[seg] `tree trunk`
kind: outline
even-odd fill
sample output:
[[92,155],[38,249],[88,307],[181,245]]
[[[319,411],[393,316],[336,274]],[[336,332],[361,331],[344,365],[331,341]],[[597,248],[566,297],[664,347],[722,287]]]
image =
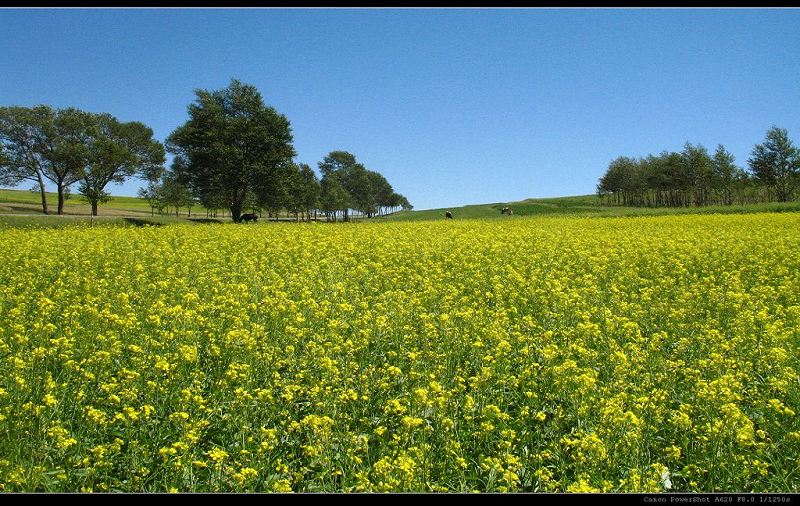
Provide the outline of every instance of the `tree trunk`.
[[38,181],[40,188],[42,202],[43,212],[45,214],[49,214],[48,209],[46,194],[45,184],[41,175],[37,170],[37,175]]
[[233,204],[230,209],[232,218],[235,223],[239,223],[241,218],[241,205],[239,205]]
[[58,207],[57,214],[61,215],[64,214],[64,189],[63,184],[59,182],[57,185],[58,201]]
[[97,216],[98,214],[98,204],[97,200],[93,200],[92,202],[91,200],[91,215],[93,216]]

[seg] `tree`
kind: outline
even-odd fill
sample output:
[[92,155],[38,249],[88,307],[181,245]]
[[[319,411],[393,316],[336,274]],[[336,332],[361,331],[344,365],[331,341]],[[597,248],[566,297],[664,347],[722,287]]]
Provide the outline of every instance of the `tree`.
[[357,164],[354,154],[344,151],[339,150],[330,152],[319,164],[320,171],[323,177],[330,173],[336,173],[341,175]]
[[289,180],[287,202],[287,210],[295,214],[295,218],[299,220],[299,213],[305,213],[308,217],[310,214],[310,210],[318,205],[320,189],[319,182],[314,172],[307,164],[302,163],[293,167]]
[[149,181],[147,186],[144,188],[140,188],[137,193],[138,197],[146,200],[151,208],[151,215],[154,215],[154,212],[157,208],[161,214],[164,207],[163,203],[163,187],[159,182]]
[[199,198],[199,203],[208,210],[207,217],[217,217],[217,211],[221,209],[223,210],[226,208],[227,202],[223,195],[219,194],[209,194]]
[[[0,171],[6,170],[5,168],[10,165],[11,161],[11,155],[7,153],[4,146],[0,143]],[[9,178],[8,178],[0,172],[0,184],[12,184],[9,182],[14,180]]]
[[403,196],[395,192],[393,192],[388,201],[389,212],[392,213],[396,211],[398,207],[401,207]]
[[712,167],[714,186],[720,192],[722,203],[730,206],[733,202],[733,193],[734,185],[738,175],[738,168],[734,163],[735,158],[726,150],[722,144],[719,144],[714,154]]
[[747,171],[737,166],[734,172],[733,188],[740,204],[745,204],[749,202],[748,197],[748,191],[749,189],[751,194],[754,186],[753,181]]
[[385,177],[379,173],[374,171],[368,171],[368,175],[376,209],[373,209],[372,212],[377,212],[382,213],[383,208],[391,207],[392,199],[392,195],[394,195],[394,191],[391,185]]
[[256,183],[256,197],[255,201],[257,205],[264,208],[278,221],[280,209],[290,207],[290,194],[292,182],[296,167],[290,160],[285,163],[278,164],[270,171],[269,176]]
[[336,212],[347,208],[349,204],[349,195],[342,184],[339,176],[336,172],[330,171],[325,171],[320,182],[320,203],[321,209],[330,221],[331,215],[336,221]]
[[[345,222],[349,216],[349,209],[355,209],[370,217],[381,207],[395,207],[401,204],[399,198],[394,196],[393,188],[381,173],[367,169],[363,164],[357,162],[354,155],[345,151],[332,151],[318,164],[322,175],[320,183],[320,206],[327,217],[336,216],[337,211],[343,211]],[[406,199],[405,204],[410,205]]]
[[0,184],[15,186],[26,179],[37,183],[41,196],[43,214],[49,214],[45,184],[44,165],[48,162],[41,156],[41,146],[45,125],[52,120],[53,111],[48,106],[38,106],[34,108],[14,107],[0,107]]
[[670,171],[671,164],[669,162],[670,153],[662,152],[659,156],[649,155],[639,161],[643,166],[645,182],[649,191],[653,192],[652,204],[656,206],[668,205],[667,203],[671,197],[671,190],[673,190],[673,183]]
[[790,199],[797,184],[798,175],[800,175],[800,150],[794,146],[788,136],[787,130],[774,126],[767,132],[764,144],[757,144],[752,151],[752,157],[748,161],[751,170],[755,178],[776,194],[777,201],[784,202]]
[[302,183],[300,177],[300,170],[298,166],[292,163],[288,174],[286,202],[286,207],[287,211],[295,215],[296,221],[299,221],[299,214],[303,211],[302,198]]
[[686,159],[681,153],[664,151],[659,156],[659,164],[663,172],[668,190],[667,201],[666,205],[672,207],[687,206],[689,201],[688,192],[691,187],[692,181],[687,166]]
[[609,194],[613,195],[615,201],[624,205],[628,205],[629,194],[632,188],[631,183],[631,179],[636,169],[637,160],[627,157],[620,157],[610,162],[606,172],[600,180],[598,184],[598,193],[603,194]]
[[321,189],[319,180],[311,167],[307,164],[301,163],[299,166],[299,174],[301,193],[301,198],[302,208],[306,213],[308,220],[311,220],[310,214],[312,209],[316,209],[319,205]]
[[96,217],[99,203],[105,203],[111,198],[104,188],[110,183],[122,183],[126,178],[137,175],[152,182],[162,176],[165,153],[163,145],[153,138],[153,130],[139,122],[122,123],[110,114],[93,115],[94,121],[91,130],[86,166],[83,171],[79,191],[91,205],[92,215]]
[[[329,218],[332,212],[335,218],[336,211],[343,211],[345,222],[349,216],[348,210],[353,205],[351,196],[348,190],[349,173],[357,163],[354,155],[348,152],[339,150],[330,152],[319,164],[320,171],[322,175],[321,185],[323,210]],[[337,206],[332,208],[328,206]]]
[[617,200],[621,196],[623,205],[640,205],[639,200],[639,193],[643,185],[643,179],[640,175],[639,164],[636,159],[627,157],[619,157],[610,163],[606,175],[601,179],[600,184],[603,191],[613,193],[617,195]]
[[400,204],[402,209],[405,210],[412,210],[413,206],[404,195],[399,195]]
[[785,129],[774,127],[768,131],[765,142],[754,147],[752,157],[748,161],[751,174],[734,164],[734,158],[720,143],[712,158],[703,145],[686,143],[681,153],[663,151],[659,156],[648,155],[644,158],[619,157],[611,162],[602,177],[598,180],[597,190],[599,197],[609,196],[614,203],[625,205],[685,206],[694,205],[700,206],[715,203],[730,205],[736,202],[743,204],[775,200],[785,201],[791,199],[800,182],[800,149],[793,146]]
[[41,156],[48,162],[43,165],[43,175],[56,185],[58,197],[58,214],[64,214],[64,204],[69,187],[83,178],[85,169],[89,162],[93,129],[95,124],[94,116],[90,113],[73,108],[54,110],[50,120],[45,122],[39,147]]
[[188,106],[189,120],[172,132],[167,141],[168,149],[179,161],[177,166],[194,194],[203,202],[216,199],[215,195],[221,196],[230,210],[234,221],[238,222],[248,196],[255,192],[261,193],[262,200],[268,200],[276,174],[295,156],[289,120],[273,108],[265,105],[261,95],[255,87],[234,79],[227,88],[215,91],[196,90],[196,101]]
[[698,206],[706,205],[708,200],[708,194],[711,189],[713,174],[713,162],[706,149],[701,143],[695,146],[687,142],[682,153],[684,160],[687,182],[687,190],[694,194],[694,203]]
[[180,179],[175,173],[167,173],[162,176],[160,187],[160,203],[161,207],[174,207],[176,216],[179,216],[179,209],[182,207],[188,207],[190,210],[195,200],[189,189]]
[[350,206],[354,208],[360,212],[369,216],[375,206],[375,198],[370,179],[367,169],[361,163],[356,163],[344,172],[344,176],[342,180],[344,188],[350,196]]

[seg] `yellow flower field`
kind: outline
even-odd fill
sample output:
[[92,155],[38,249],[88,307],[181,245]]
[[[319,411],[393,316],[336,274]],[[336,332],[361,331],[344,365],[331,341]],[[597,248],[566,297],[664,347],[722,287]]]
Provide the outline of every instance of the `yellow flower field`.
[[786,213],[635,218],[513,218],[508,220],[338,224],[278,224],[1,231],[0,252],[0,491],[707,491],[800,491],[800,214]]

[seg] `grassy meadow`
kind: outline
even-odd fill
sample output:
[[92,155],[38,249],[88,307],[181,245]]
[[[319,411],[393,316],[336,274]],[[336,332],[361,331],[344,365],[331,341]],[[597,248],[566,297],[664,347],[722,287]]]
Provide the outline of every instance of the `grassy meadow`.
[[[376,219],[390,221],[426,221],[444,219],[446,211],[451,211],[454,220],[465,219],[512,219],[525,216],[570,216],[574,215],[603,217],[626,216],[652,216],[698,214],[740,214],[770,212],[800,212],[800,202],[742,204],[726,206],[682,207],[677,208],[663,207],[627,207],[616,205],[609,205],[607,201],[595,195],[549,198],[534,198],[516,202],[484,204],[416,211],[402,211]],[[500,210],[508,205],[512,210],[513,216],[501,215]]]
[[[109,202],[100,206],[99,215],[92,220],[90,216],[90,206],[75,195],[66,201],[64,215],[56,216],[57,198],[55,193],[47,193],[50,215],[42,214],[40,195],[34,192],[0,188],[0,229],[21,227],[28,228],[54,228],[93,225],[136,226],[177,224],[220,223],[231,222],[230,215],[227,211],[218,211],[216,218],[206,218],[206,209],[200,205],[192,207],[191,216],[186,208],[181,208],[176,216],[174,208],[155,214],[145,200],[137,197],[116,196]],[[454,220],[475,219],[515,219],[533,216],[575,216],[593,217],[682,215],[687,214],[742,214],[772,212],[800,212],[800,202],[777,202],[740,205],[668,208],[626,207],[611,204],[595,195],[550,198],[535,198],[514,202],[469,205],[460,207],[413,211],[400,211],[384,216],[376,216],[370,221],[427,221],[444,219],[446,211],[451,211]],[[509,205],[514,212],[513,216],[500,215],[500,209]],[[288,214],[281,219],[292,220],[295,216]],[[364,221],[363,217],[354,216],[352,221]],[[318,220],[324,221],[325,217],[320,212]],[[262,213],[262,222],[266,221],[266,213]]]
[[[41,194],[37,192],[11,189],[0,189],[0,214],[42,214]],[[150,215],[151,211],[150,207],[145,200],[137,197],[114,196],[110,202],[100,205],[99,215],[107,214],[118,215],[125,214],[134,215],[145,214]],[[71,215],[90,215],[90,205],[82,200],[80,195],[71,195],[65,202],[65,213]],[[57,194],[53,192],[47,192],[46,197],[51,215],[55,214],[57,209]]]
[[229,214],[223,219],[221,211],[216,218],[206,218],[206,210],[201,206],[193,206],[190,216],[186,208],[180,209],[177,216],[173,208],[163,213],[153,212],[146,200],[137,197],[115,196],[107,203],[99,205],[99,216],[92,218],[90,205],[82,200],[80,196],[73,195],[65,201],[64,215],[57,215],[57,193],[46,193],[49,210],[49,215],[42,214],[41,195],[37,192],[9,189],[0,189],[0,230],[10,228],[69,228],[102,225],[133,227],[149,225],[160,226],[179,223],[192,224],[230,221]]
[[800,374],[800,213],[599,217],[577,212],[571,216],[517,216],[503,218],[342,224],[260,223],[256,225],[125,227],[5,228],[0,235],[0,487],[4,491],[288,491],[779,492],[800,492]]

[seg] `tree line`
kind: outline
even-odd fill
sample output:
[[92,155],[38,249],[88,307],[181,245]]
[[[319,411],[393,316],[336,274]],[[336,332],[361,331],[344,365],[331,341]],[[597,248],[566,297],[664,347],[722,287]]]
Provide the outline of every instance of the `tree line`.
[[[213,91],[195,90],[196,99],[188,108],[189,119],[170,134],[165,145],[154,139],[152,129],[139,122],[123,123],[109,114],[94,114],[73,108],[56,109],[43,105],[31,108],[17,107],[0,107],[0,184],[14,186],[27,180],[35,182],[41,194],[43,213],[49,212],[45,188],[46,180],[55,184],[58,194],[58,214],[64,214],[64,202],[72,185],[79,183],[79,192],[92,207],[92,214],[97,215],[98,204],[109,201],[106,185],[136,176],[146,180],[147,185],[139,190],[139,196],[147,200],[153,211],[175,210],[200,204],[216,217],[217,210],[228,210],[233,220],[238,223],[245,210],[264,211],[275,218],[283,209],[299,219],[312,219],[320,211],[330,220],[349,219],[351,209],[370,217],[412,207],[407,198],[395,192],[384,176],[358,162],[352,153],[334,150],[319,163],[320,180],[309,165],[292,161],[296,155],[289,119],[266,104],[257,88],[234,79],[227,88]],[[166,151],[174,155],[170,169],[164,167]]]
[[49,209],[45,188],[46,181],[53,183],[57,191],[57,213],[63,214],[65,201],[72,185],[79,184],[78,191],[91,206],[93,215],[97,214],[98,205],[110,199],[106,186],[112,182],[119,183],[132,176],[152,179],[161,175],[165,158],[165,147],[153,138],[153,131],[141,122],[121,122],[109,113],[96,114],[74,108],[54,109],[44,104],[33,108],[17,107],[0,107],[0,184],[14,186],[24,181],[33,181],[40,192],[43,212],[48,215]]
[[747,204],[772,201],[787,202],[797,197],[797,190],[800,186],[800,151],[790,140],[786,129],[772,127],[767,133],[763,143],[755,145],[747,162],[747,169],[737,166],[734,157],[720,143],[712,156],[702,144],[693,145],[687,142],[681,152],[664,151],[660,154],[637,158],[621,156],[611,161],[605,173],[598,181],[597,194],[611,204],[630,206],[680,207],[693,206]]

